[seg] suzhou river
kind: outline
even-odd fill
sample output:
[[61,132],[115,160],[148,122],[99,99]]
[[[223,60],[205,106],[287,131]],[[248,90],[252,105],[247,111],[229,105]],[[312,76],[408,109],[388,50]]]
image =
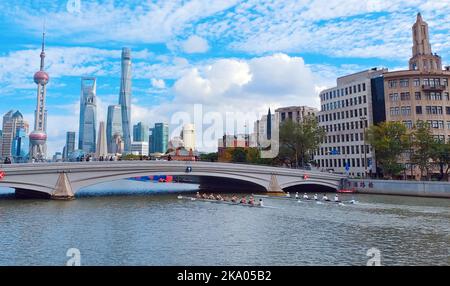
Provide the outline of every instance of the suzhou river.
[[449,251],[450,245],[450,200],[390,196],[348,195],[342,198],[358,200],[358,204],[341,206],[332,204],[300,203],[293,201],[265,199],[266,208],[254,208],[177,200],[176,192],[192,190],[196,187],[181,185],[121,181],[82,190],[74,201],[16,200],[10,191],[0,191],[0,265],[66,265],[68,249],[75,248],[80,251],[81,265],[296,265],[365,265],[370,258],[366,251],[374,248],[379,250],[381,265],[450,265]]

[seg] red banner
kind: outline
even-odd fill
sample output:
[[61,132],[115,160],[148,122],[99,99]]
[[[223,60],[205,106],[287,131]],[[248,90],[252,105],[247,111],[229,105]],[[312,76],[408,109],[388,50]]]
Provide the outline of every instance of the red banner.
[[1,171],[0,172],[0,180],[1,180],[6,176],[5,172]]

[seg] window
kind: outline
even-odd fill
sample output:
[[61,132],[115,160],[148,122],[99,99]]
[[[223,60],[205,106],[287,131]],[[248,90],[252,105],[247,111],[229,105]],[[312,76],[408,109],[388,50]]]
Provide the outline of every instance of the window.
[[413,85],[416,87],[420,86],[420,80],[421,79],[417,78],[413,80]]
[[410,100],[410,93],[408,92],[404,92],[406,93],[401,93],[400,96],[401,100],[404,101]]
[[413,124],[411,120],[407,120],[409,121],[403,121],[403,125],[404,124],[406,128],[411,129],[413,128]]
[[407,79],[401,79],[400,82],[400,87],[408,87],[409,85],[409,80]]
[[421,100],[421,92],[415,92],[415,99],[417,100]]
[[366,91],[366,85],[367,84],[363,83],[363,91]]
[[446,114],[449,115],[450,115],[450,107],[446,107]]
[[397,86],[397,81],[395,80],[389,80],[388,83],[388,87],[391,88],[396,88]]
[[361,92],[361,84],[358,84],[358,92]]
[[449,101],[450,99],[449,93],[447,92],[445,92],[444,95],[444,100],[445,100]]
[[416,106],[416,114],[422,114],[422,106]]
[[409,106],[405,106],[407,107],[401,107],[401,113],[404,117],[405,116],[411,115],[411,107]]
[[450,130],[450,121],[447,121],[447,129]]
[[446,78],[443,79],[443,84],[444,86],[448,86],[448,79]]
[[394,102],[399,100],[399,98],[398,93],[394,93],[389,95],[390,99],[390,100]]

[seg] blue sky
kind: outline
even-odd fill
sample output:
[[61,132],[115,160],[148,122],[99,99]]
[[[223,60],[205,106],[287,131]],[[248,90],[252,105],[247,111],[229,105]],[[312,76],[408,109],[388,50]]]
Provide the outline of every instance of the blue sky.
[[107,106],[118,102],[121,47],[131,47],[133,57],[133,123],[140,121],[150,124],[161,121],[170,122],[173,114],[182,110],[193,111],[193,104],[202,104],[205,110],[224,112],[232,110],[265,112],[269,106],[273,108],[288,105],[306,105],[319,106],[317,95],[320,90],[333,85],[336,77],[376,66],[392,69],[406,69],[412,46],[411,27],[419,10],[429,24],[433,51],[441,55],[445,65],[450,64],[449,26],[450,0],[433,1],[402,0],[392,1],[370,0],[229,1],[176,1],[44,0],[20,1],[1,1],[0,30],[1,34],[0,57],[0,113],[4,114],[10,109],[19,109],[32,124],[36,93],[32,77],[38,69],[42,26],[46,21],[47,37],[46,69],[52,78],[48,86],[49,138],[50,153],[63,149],[65,131],[78,131],[80,76],[94,76],[98,77],[99,120],[105,120]]

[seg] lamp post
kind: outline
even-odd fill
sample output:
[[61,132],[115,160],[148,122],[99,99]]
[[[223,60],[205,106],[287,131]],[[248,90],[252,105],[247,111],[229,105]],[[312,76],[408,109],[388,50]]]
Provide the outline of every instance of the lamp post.
[[364,161],[364,178],[368,177],[367,176],[367,156],[366,139],[366,123],[367,117],[364,116],[360,118],[363,125],[363,143]]

